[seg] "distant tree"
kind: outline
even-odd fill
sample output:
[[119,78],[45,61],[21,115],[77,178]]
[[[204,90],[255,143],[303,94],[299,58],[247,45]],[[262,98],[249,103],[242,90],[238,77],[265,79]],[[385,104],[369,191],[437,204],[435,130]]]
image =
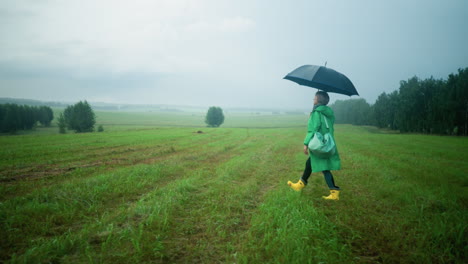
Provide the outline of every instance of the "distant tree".
[[396,119],[395,118],[395,114],[397,110],[399,97],[398,95],[398,91],[395,91],[390,94],[382,93],[377,99],[373,107],[373,117],[375,121],[375,125],[381,128],[389,128],[395,130],[397,129]]
[[453,119],[452,127],[448,127],[448,129],[452,129],[455,134],[468,136],[468,68],[464,69],[459,69],[457,74],[450,74],[447,81],[447,101],[449,101],[453,114]]
[[398,126],[401,132],[419,132],[421,129],[421,120],[424,115],[423,94],[421,90],[421,86],[420,79],[415,76],[407,81],[401,81],[400,86],[399,93],[400,103],[397,109],[397,116]]
[[19,106],[19,112],[21,117],[20,120],[21,125],[20,126],[21,129],[28,130],[33,129],[37,122],[37,118],[38,108],[36,107],[24,105],[25,106]]
[[64,119],[67,127],[68,129],[72,129],[73,124],[72,124],[74,121],[74,105],[70,106],[67,106],[64,111],[63,114]]
[[101,125],[99,125],[97,131],[99,132],[103,132],[104,130],[103,126]]
[[361,98],[361,99],[338,100],[333,104],[329,106],[334,110],[336,119],[335,120],[336,123],[346,124],[361,125],[369,125],[373,124],[371,116],[372,116],[371,110],[371,106],[366,102],[366,100]]
[[14,133],[19,130],[25,130],[32,129],[35,125],[37,121],[37,115],[38,109],[36,107],[25,105],[9,104],[0,105],[0,132],[7,132]]
[[4,130],[5,122],[4,122],[6,111],[6,106],[2,104],[0,104],[0,132],[4,132]]
[[84,102],[80,101],[74,105],[67,107],[64,112],[63,115],[68,128],[75,131],[79,133],[84,132],[91,132],[94,130],[95,120],[95,115],[90,105],[85,101]]
[[59,133],[64,134],[66,133],[66,125],[67,127],[66,123],[63,113],[60,113],[58,120],[59,132]]
[[223,110],[219,107],[211,106],[208,111],[205,119],[205,123],[210,127],[219,127],[224,121],[224,117]]
[[51,124],[52,119],[53,121],[53,112],[51,108],[47,106],[40,106],[38,110],[38,120],[43,126],[47,126],[48,128]]
[[19,106],[15,104],[7,104],[3,107],[5,107],[4,112],[2,128],[2,132],[9,132],[13,133],[17,131],[18,130],[22,129],[22,121],[20,109],[20,106]]

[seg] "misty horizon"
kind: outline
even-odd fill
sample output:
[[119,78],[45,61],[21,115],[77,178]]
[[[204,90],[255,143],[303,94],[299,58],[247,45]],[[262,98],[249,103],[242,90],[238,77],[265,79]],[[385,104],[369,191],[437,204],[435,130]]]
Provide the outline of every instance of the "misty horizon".
[[181,104],[177,105],[165,104],[142,104],[120,103],[111,103],[90,101],[85,99],[74,101],[60,101],[40,100],[24,98],[0,97],[0,104],[4,103],[6,104],[29,105],[48,106],[58,108],[64,108],[68,106],[73,105],[80,101],[87,101],[96,110],[120,110],[124,111],[128,110],[133,111],[137,110],[146,111],[159,109],[160,110],[176,110],[186,112],[191,112],[190,110],[197,112],[206,112],[209,107],[216,106],[221,108],[226,111],[235,111],[246,112],[250,111],[271,112],[309,112],[313,106],[309,108],[304,108],[294,107],[290,108],[268,107],[242,107],[234,106],[228,107],[217,105],[195,105]]

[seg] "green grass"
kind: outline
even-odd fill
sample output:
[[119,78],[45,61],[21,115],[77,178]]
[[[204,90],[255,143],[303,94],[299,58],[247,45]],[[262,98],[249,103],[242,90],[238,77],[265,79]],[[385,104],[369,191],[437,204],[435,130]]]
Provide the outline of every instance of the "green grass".
[[[115,111],[95,111],[96,117],[95,131],[99,125],[103,126],[105,132],[152,129],[155,127],[189,127],[202,129],[206,127],[205,119],[206,113],[196,112],[171,112],[157,111],[135,112],[123,111],[119,112]],[[304,123],[307,123],[308,115],[304,114],[282,114],[256,113],[232,112],[225,112],[225,121],[222,126],[225,128],[273,128],[296,127],[304,127]],[[15,135],[48,135],[57,134],[60,132],[55,118],[51,127],[43,127],[39,125],[32,130],[21,130],[16,132]],[[54,109],[54,116],[57,118],[63,109]],[[66,131],[69,133],[75,133],[72,131]],[[9,134],[0,134],[0,136],[5,135]]]
[[290,190],[286,180],[297,180],[302,172],[306,156],[301,152],[305,126],[297,128],[306,116],[238,116],[229,127],[209,128],[187,116],[164,115],[158,120],[132,113],[119,119],[117,114],[109,113],[100,122],[115,127],[102,133],[76,134],[37,133],[0,137],[0,262],[13,263],[254,263],[467,263],[468,138],[397,134],[368,127],[336,126],[336,139],[342,160],[342,170],[334,172],[337,184],[343,189],[340,201],[325,201],[320,197],[328,193],[322,174],[313,174],[307,187],[300,193]]
[[[116,112],[96,112],[97,120],[97,124],[102,124],[106,130],[125,130],[139,128],[145,128],[157,126],[160,127],[205,127],[205,117],[206,113],[192,112],[128,112],[123,112],[116,114]],[[222,127],[227,128],[265,128],[288,127],[303,127],[309,117],[305,114],[301,115],[289,115],[281,114],[275,115],[267,114],[228,112],[225,115],[225,121]]]

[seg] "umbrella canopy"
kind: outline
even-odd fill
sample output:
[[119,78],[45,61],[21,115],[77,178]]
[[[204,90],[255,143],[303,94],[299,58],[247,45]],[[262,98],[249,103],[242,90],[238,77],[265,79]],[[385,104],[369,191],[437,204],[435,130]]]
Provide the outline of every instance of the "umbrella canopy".
[[283,78],[297,83],[301,85],[312,87],[328,92],[343,94],[350,96],[353,95],[359,95],[356,89],[350,80],[344,75],[332,69],[323,66],[309,65],[303,65],[290,73]]

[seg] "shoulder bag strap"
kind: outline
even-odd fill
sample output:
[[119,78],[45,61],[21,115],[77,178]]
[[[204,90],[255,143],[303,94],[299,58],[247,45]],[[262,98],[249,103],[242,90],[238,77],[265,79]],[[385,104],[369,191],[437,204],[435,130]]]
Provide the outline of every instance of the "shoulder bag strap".
[[330,130],[329,127],[327,120],[323,114],[320,115],[322,115],[326,125],[326,127],[329,131]]

